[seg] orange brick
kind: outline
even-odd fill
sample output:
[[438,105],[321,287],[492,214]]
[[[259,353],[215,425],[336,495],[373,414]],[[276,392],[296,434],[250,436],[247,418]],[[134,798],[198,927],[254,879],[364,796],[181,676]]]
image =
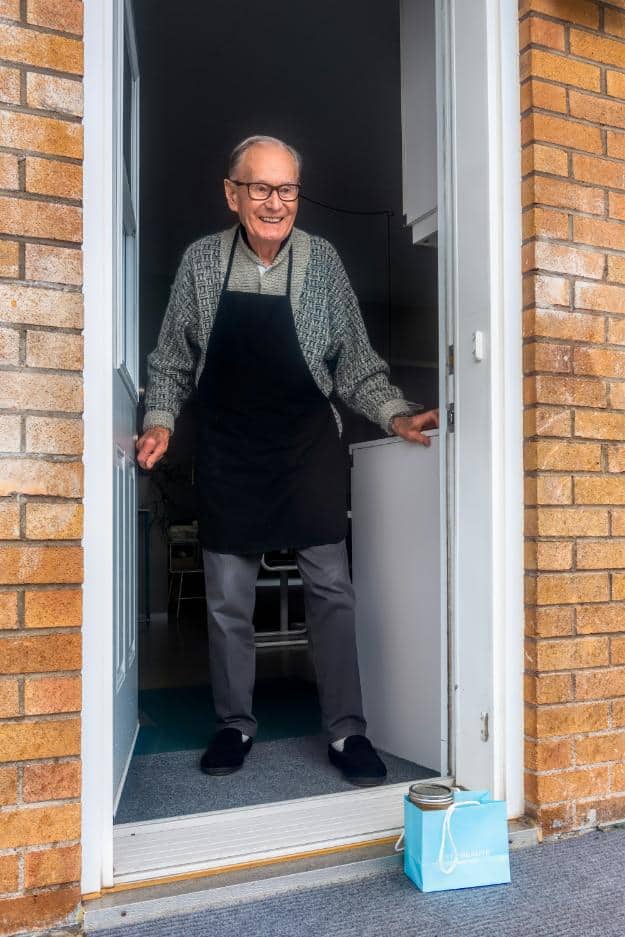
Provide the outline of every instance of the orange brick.
[[625,701],[621,700],[615,700],[610,704],[611,708],[612,722],[615,727],[625,727]]
[[568,215],[564,212],[533,207],[526,210],[523,214],[523,237],[528,238],[537,236],[564,239],[568,238]]
[[0,241],[0,276],[9,277],[19,277],[19,246],[17,242],[7,241]]
[[619,220],[625,220],[625,196],[619,193],[609,192],[609,212],[610,216]]
[[83,340],[81,335],[55,332],[29,330],[26,334],[26,363],[28,367],[65,369],[66,370],[82,370],[83,364]]
[[19,693],[19,687],[17,679],[0,679],[0,717],[5,718],[17,716],[20,712]]
[[[573,222],[574,237],[576,241],[617,250],[625,250],[625,224],[611,221],[603,221],[582,217],[574,217]],[[599,254],[594,254],[597,259],[601,258],[601,277],[603,268],[603,256]],[[625,301],[621,297],[622,309],[625,313]],[[588,276],[589,274],[578,273],[579,276]],[[625,289],[621,295],[625,296]],[[623,165],[625,170],[625,162]]]
[[[529,274],[523,277],[523,305],[541,306],[552,305],[564,305],[568,307],[570,303],[571,293],[569,281],[561,277],[545,276],[538,274]],[[527,265],[531,264],[536,265],[533,259],[533,241],[523,248],[524,261]]]
[[[612,790],[622,791],[625,790],[625,766],[622,764],[618,764],[611,767]],[[621,799],[623,806],[625,806],[625,799]],[[619,818],[624,815],[621,811]]]
[[26,18],[28,23],[77,34],[82,34],[83,16],[83,10],[81,0],[27,0],[27,11]]
[[[524,247],[524,253],[527,258],[525,269],[536,268],[545,271],[568,274],[581,277],[602,278],[604,266],[604,255],[598,252],[555,244],[545,241],[533,241]],[[579,221],[588,221],[590,225],[601,224],[593,219],[585,219],[574,218],[574,224]],[[563,302],[568,304],[568,290]],[[625,232],[625,225],[615,225],[623,229],[621,233]],[[598,230],[594,228],[590,229],[594,233]],[[613,223],[607,222],[605,224],[611,225]],[[610,232],[613,238],[614,233]]]
[[625,568],[625,540],[611,539],[607,541],[599,540],[581,541],[577,543],[577,569],[592,569]]
[[49,583],[81,583],[83,575],[81,548],[72,546],[38,546],[30,545],[0,546],[0,582],[4,584]]
[[20,20],[21,16],[20,4],[20,0],[0,0],[0,14],[3,18],[16,20]]
[[572,564],[572,554],[573,546],[570,542],[554,541],[540,542],[535,543],[536,551],[536,568],[540,570],[566,570],[571,568]]
[[575,436],[591,439],[625,439],[625,414],[613,412],[605,412],[597,410],[575,410]]
[[25,273],[27,279],[74,285],[80,285],[82,281],[82,255],[79,250],[68,248],[62,248],[39,244],[25,244]]
[[528,769],[539,771],[550,771],[570,767],[573,763],[572,759],[573,745],[570,739],[554,740],[526,741],[525,754],[525,764]]
[[618,472],[625,472],[625,446],[611,446],[607,448],[608,466],[608,471],[617,473]]
[[625,599],[625,574],[616,572],[612,574],[612,600],[620,600]]
[[536,401],[541,403],[562,404],[574,404],[584,406],[606,407],[606,391],[604,382],[582,378],[572,378],[559,376],[555,377],[544,375],[540,375],[535,378],[535,393]]
[[569,22],[598,29],[599,21],[599,15],[597,5],[589,0],[520,0],[519,11],[521,16],[530,11],[538,12]]
[[535,818],[541,829],[544,836],[561,835],[574,829],[577,829],[577,823],[576,816],[577,812],[575,803],[564,803],[566,804],[543,805],[533,808],[530,807],[529,813]]
[[584,667],[595,667],[609,664],[609,653],[608,638],[603,638],[584,637],[582,638],[559,638],[548,641],[543,640],[538,642],[536,651],[537,657],[537,670],[543,671],[573,670]]
[[526,444],[526,470],[587,471],[600,471],[601,447],[590,443],[580,443],[564,441],[538,440]]
[[625,284],[625,257],[609,255],[607,259],[607,280]]
[[0,328],[0,362],[4,365],[17,365],[19,361],[20,334],[18,330],[12,329]]
[[625,697],[625,667],[610,667],[597,670],[581,671],[575,675],[576,697],[579,700],[603,700],[613,697]]
[[576,763],[581,765],[621,760],[625,758],[625,732],[610,732],[575,740]]
[[7,153],[0,153],[0,188],[9,189],[15,189],[19,188],[19,178],[18,161],[17,156]]
[[600,536],[608,534],[608,511],[604,509],[597,509],[584,507],[554,508],[545,507],[538,510],[536,520],[537,535],[543,537],[549,536],[564,537],[575,537]]
[[83,159],[83,145],[82,124],[46,116],[38,116],[15,111],[0,112],[0,136],[5,146],[27,151]]
[[625,319],[620,318],[618,319],[608,319],[608,330],[607,341],[611,344],[625,344]]
[[604,13],[604,32],[617,36],[621,38],[625,38],[625,14],[613,9],[606,7]]
[[2,923],[6,933],[12,934],[23,933],[34,933],[33,928],[38,932],[42,929],[69,918],[75,920],[78,915],[80,904],[80,887],[73,886],[62,886],[53,890],[13,898],[9,901],[5,902],[2,911]]
[[[538,308],[527,310],[524,314],[524,334],[528,337],[541,337],[598,343],[603,342],[605,335],[605,324],[602,316],[583,314],[560,309],[542,309]],[[589,297],[595,299],[598,297]]]
[[564,703],[573,700],[573,680],[571,674],[539,674],[536,678],[536,699],[538,704]]
[[80,832],[80,815],[79,806],[74,804],[41,807],[24,807],[3,812],[3,822],[0,828],[0,849],[12,848],[78,839]]
[[0,29],[0,41],[2,42],[3,56],[5,60],[81,75],[83,67],[83,56],[82,43],[76,39],[67,38],[16,26],[2,25]]
[[27,715],[79,712],[81,708],[81,681],[79,676],[73,677],[27,678],[24,687],[24,710]]
[[610,642],[610,663],[614,665],[625,664],[625,637],[613,637]]
[[525,206],[536,203],[557,208],[565,208],[592,214],[602,215],[605,211],[606,201],[604,193],[601,189],[561,180],[545,176],[532,175],[522,183],[523,202]]
[[609,156],[625,159],[625,134],[617,131],[607,130],[607,151]]
[[[625,351],[576,347],[574,351],[573,360],[573,367],[576,374],[618,377],[625,377]],[[599,296],[589,296],[585,300],[589,302],[599,301]]]
[[[615,509],[611,511],[611,519],[612,523],[611,530],[612,534],[616,536],[621,536],[625,535],[625,510],[621,509]],[[623,631],[625,631],[625,618],[624,623]]]
[[31,502],[26,505],[26,539],[51,539],[80,539],[82,535],[83,505],[76,503],[61,503]]
[[0,806],[12,805],[16,803],[18,789],[17,778],[17,770],[16,766],[0,767]]
[[590,59],[595,62],[615,65],[622,68],[624,59],[623,45],[619,42],[614,40],[596,36],[573,28],[570,34],[570,50],[573,55]]
[[[31,722],[0,722],[0,761],[11,762],[80,754],[80,721],[76,719]],[[28,841],[6,844],[4,838],[7,815],[3,812],[3,822],[0,826],[0,848],[15,845],[29,845]],[[53,839],[66,840],[76,838],[67,831],[67,835],[61,835]],[[47,841],[34,839],[35,844]]]
[[0,374],[0,406],[31,410],[48,410],[81,412],[83,406],[82,381],[79,376],[10,371]]
[[[625,163],[581,154],[573,154],[573,175],[578,180],[616,188],[625,188]],[[583,219],[574,219],[578,221]]]
[[19,873],[19,858],[17,854],[0,857],[0,893],[8,893],[18,891]]
[[532,172],[543,172],[563,176],[568,176],[568,155],[566,151],[556,147],[532,143],[522,149],[522,176]]
[[608,728],[608,704],[604,702],[596,702],[594,703],[576,703],[539,707],[536,713],[536,730],[539,738],[568,735],[601,730]]
[[78,627],[82,621],[82,595],[80,589],[43,589],[35,591],[27,590],[25,594],[25,607],[24,620],[26,628]]
[[555,437],[570,436],[572,423],[570,410],[563,410],[558,408],[532,407],[524,412],[524,428],[525,436],[550,436]]
[[601,72],[599,67],[574,60],[567,55],[560,55],[537,49],[530,49],[521,53],[520,62],[520,75],[522,81],[529,76],[550,80],[596,92],[601,91]]
[[594,96],[574,91],[570,92],[570,112],[572,116],[597,123],[603,126],[608,125],[616,127],[625,127],[625,104],[602,97]]
[[539,776],[537,780],[538,803],[555,803],[603,794],[609,790],[609,771],[607,767],[592,767],[559,772],[558,773]]
[[24,765],[24,801],[28,803],[62,799],[79,798],[81,789],[81,766],[79,760],[28,765]]
[[[532,141],[556,144],[560,146],[593,153],[602,153],[601,134],[599,128],[566,118],[540,112],[531,112],[522,118],[522,143],[526,144]],[[533,185],[546,195],[553,192],[552,198],[538,197],[528,200],[588,211],[596,211],[600,193],[587,191],[578,191],[583,187],[537,176]],[[606,102],[614,106],[614,102]]]
[[521,112],[525,111],[531,107],[535,107],[566,114],[567,107],[566,92],[565,88],[532,78],[523,82],[521,86]]
[[17,198],[12,197],[0,197],[0,231],[7,234],[28,237],[46,238],[69,241],[80,241],[82,237],[82,218],[80,208],[69,205],[59,205],[33,199]]
[[59,454],[81,454],[83,447],[83,425],[81,420],[77,419],[72,420],[59,418],[33,416],[26,418],[26,451],[33,452]]
[[536,501],[538,505],[549,504],[557,505],[566,504],[571,504],[572,500],[572,478],[568,476],[547,475],[538,477],[536,489]]
[[533,626],[536,637],[549,637],[564,636],[572,633],[573,629],[574,615],[574,610],[569,606],[559,607],[555,606],[549,607],[538,607],[534,610],[535,614]]
[[625,631],[625,605],[618,605],[614,602],[607,605],[580,606],[577,610],[577,631],[581,634],[601,634],[614,631]]
[[80,877],[80,849],[78,845],[54,848],[29,852],[25,855],[24,871],[26,888],[35,888],[77,881]]
[[565,47],[565,35],[563,26],[541,17],[531,16],[521,21],[520,28],[520,48],[522,49],[531,44],[546,46],[553,49],[563,51]]
[[82,81],[58,77],[45,74],[29,72],[27,76],[27,103],[30,108],[45,109],[77,116],[82,116],[83,108]]
[[26,160],[26,190],[33,193],[79,199],[82,194],[82,169],[80,165],[56,160],[28,156]]
[[525,345],[523,350],[524,368],[525,372],[543,371],[563,373],[571,371],[572,363],[572,351],[570,346],[545,342],[532,342]]
[[0,67],[0,101],[15,104],[19,104],[21,99],[20,82],[20,71],[14,68]]
[[79,329],[83,326],[82,297],[79,292],[53,289],[46,289],[16,284],[0,284],[0,306],[4,323],[14,322],[35,325],[46,325]]
[[576,504],[625,504],[625,478],[613,477],[596,477],[592,478],[578,477],[574,479],[574,495]]
[[604,573],[568,573],[548,574],[544,573],[539,575],[537,579],[536,594],[537,604],[544,605],[574,604],[588,602],[597,602],[606,601],[609,597],[609,588],[608,575]]
[[0,415],[0,439],[2,439],[2,447],[5,452],[18,452],[20,449],[21,421],[19,415],[11,416],[4,416]]
[[13,591],[0,591],[0,630],[14,630],[17,626],[17,592]]
[[82,495],[82,465],[78,462],[48,462],[44,460],[12,459],[2,459],[2,477],[0,481],[0,495],[20,494],[41,495],[76,498]]
[[618,72],[608,70],[606,77],[607,87],[607,91],[609,95],[623,99],[625,98],[625,74]]
[[78,632],[60,632],[51,634],[39,635],[8,636],[0,638],[3,655],[3,673],[10,674],[44,673],[55,671],[78,670],[81,665],[81,638]]
[[0,539],[17,539],[20,535],[20,507],[16,500],[12,499],[0,499]]

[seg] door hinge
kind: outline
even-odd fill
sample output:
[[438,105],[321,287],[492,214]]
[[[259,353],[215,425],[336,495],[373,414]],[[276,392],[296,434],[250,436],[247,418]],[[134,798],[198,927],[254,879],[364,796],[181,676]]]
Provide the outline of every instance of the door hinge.
[[455,422],[455,407],[453,401],[447,405],[447,428],[449,432],[454,432]]
[[481,722],[481,726],[480,737],[483,742],[487,742],[489,738],[489,712],[481,712],[480,717]]

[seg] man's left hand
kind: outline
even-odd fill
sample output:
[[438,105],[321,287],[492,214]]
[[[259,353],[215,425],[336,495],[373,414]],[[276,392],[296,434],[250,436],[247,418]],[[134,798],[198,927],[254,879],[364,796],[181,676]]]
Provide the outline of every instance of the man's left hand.
[[416,442],[426,446],[430,446],[430,438],[423,433],[423,430],[438,428],[439,424],[439,413],[438,408],[411,416],[397,416],[392,419],[391,424],[392,431],[397,435],[411,442]]

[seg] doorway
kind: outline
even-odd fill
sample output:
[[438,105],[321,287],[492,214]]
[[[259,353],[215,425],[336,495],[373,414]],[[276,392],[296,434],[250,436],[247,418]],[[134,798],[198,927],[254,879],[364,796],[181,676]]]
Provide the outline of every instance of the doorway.
[[[307,805],[296,797],[286,811],[280,803],[260,808],[255,818],[261,828],[265,822],[267,827],[276,825],[276,818],[280,816],[279,823],[284,823],[287,817],[291,817],[295,838],[289,841],[283,836],[271,841],[266,839],[261,850],[256,850],[255,855],[264,855],[291,849],[312,842],[316,843],[329,841],[340,842],[342,837],[344,841],[356,842],[359,837],[370,837],[395,828],[396,822],[397,810],[388,808],[384,790],[362,794],[356,792],[345,794],[330,794],[323,804],[319,802],[315,804],[316,813],[311,815]],[[360,295],[367,295],[367,274],[371,274],[377,283],[385,278],[388,283],[387,266],[379,260],[384,256],[384,236],[380,237],[376,230],[372,237],[371,228],[349,225],[345,222],[338,223],[330,213],[331,209],[311,206],[308,225],[309,231],[313,224],[319,233],[326,233],[338,248],[356,285],[357,291]],[[159,276],[163,277],[160,287],[153,284],[147,290],[148,296],[151,288],[153,297],[160,294],[161,299],[154,302],[154,306],[160,305],[163,310],[162,300],[165,281],[170,282],[175,266],[181,244],[187,243],[199,234],[205,233],[206,229],[205,217],[199,217],[196,212],[194,221],[193,203],[199,202],[204,210],[211,204],[211,194],[207,187],[215,182],[218,187],[223,176],[223,169],[221,164],[216,172],[198,172],[197,177],[206,189],[198,194],[197,188],[178,189],[173,185],[171,176],[165,176],[165,190],[168,197],[163,201],[169,211],[173,206],[181,210],[186,220],[183,225],[178,226],[165,224],[164,229],[167,233],[166,239],[167,244],[150,253],[154,263],[163,262],[163,267],[159,267]],[[157,849],[156,841],[161,832],[173,836],[171,824],[176,823],[176,836],[183,836],[182,840],[178,838],[177,843],[185,842],[185,869],[208,868],[210,863],[206,858],[194,853],[192,843],[194,836],[206,838],[208,827],[196,817],[187,817],[183,816],[171,821],[169,826],[154,816],[150,824],[146,823],[144,832],[147,838],[152,837],[153,849]],[[353,205],[364,205],[363,196],[371,197],[373,188],[371,184],[363,187],[362,180],[359,188],[357,182],[346,177],[334,179],[332,173],[329,177],[323,168],[317,180],[318,187],[315,191],[319,197],[316,201],[323,201],[335,208],[345,208],[354,211]],[[233,833],[237,819],[234,814],[238,812],[239,808],[234,810],[218,811],[219,815],[212,818],[215,822],[211,827],[216,853],[222,861],[230,857],[248,856],[253,851],[241,840],[233,842]],[[449,360],[447,353],[447,340],[435,351],[434,360],[426,356],[415,359],[408,356],[402,361],[395,361],[396,368],[414,368],[414,360],[418,361],[417,369],[428,370],[422,366],[443,363],[444,367],[437,376],[435,369],[429,366],[429,370],[434,372],[435,380],[431,381],[432,375],[420,375],[425,383],[430,377],[430,386],[434,386],[434,395],[430,399],[432,404],[437,402],[441,387],[443,387],[443,401],[447,398],[450,389],[447,380]],[[385,357],[393,358],[393,321],[379,315],[380,307],[384,308],[389,294],[384,292],[381,299],[374,288],[371,292],[371,305],[373,309],[370,321],[370,335],[375,345],[378,340],[378,348]],[[134,860],[130,860],[125,869],[117,868],[117,880],[145,877],[148,874],[157,874],[172,866],[167,866],[161,856],[161,864],[150,864],[145,855],[139,860],[135,854]],[[432,246],[415,248],[411,243],[411,232],[398,226],[395,233],[396,237],[408,235],[407,246],[411,259],[410,267],[412,276],[416,265],[415,257],[421,252],[428,257],[427,265],[435,271],[434,282],[436,286],[436,261],[432,261],[435,252]],[[358,154],[356,149],[345,151],[336,161],[337,165],[349,165],[351,160],[355,160],[361,170],[371,135],[369,125],[365,123],[361,137],[365,142]],[[317,165],[324,168],[335,163],[337,134],[326,140],[321,138],[318,152]],[[375,202],[367,201],[367,210],[371,205],[375,211],[379,211],[379,205],[383,205],[383,211],[388,210],[388,204],[397,204],[397,200],[393,201],[391,190],[392,186],[386,181],[386,189],[382,188],[375,194],[384,196]],[[201,16],[201,11],[205,11],[205,5],[189,5],[189,7],[170,15],[183,16],[191,10],[197,15],[185,24],[186,36],[198,23],[197,16]],[[319,16],[320,7],[315,9],[315,16],[320,23],[322,38],[326,37],[336,17],[336,13],[328,4],[328,13],[325,19]],[[141,207],[142,233],[146,230],[146,212],[148,216],[147,226],[151,221],[149,216],[152,212],[152,223],[159,210],[164,210],[162,205],[158,206],[155,202],[148,203],[144,202]],[[369,155],[373,154],[377,167],[385,166],[385,159],[388,155],[388,146],[389,134],[387,133],[382,141],[384,146],[376,151],[372,143]],[[188,157],[193,148],[184,138],[175,137],[182,141],[174,147],[179,150],[178,157],[186,155],[187,163],[183,160],[178,164],[183,166],[189,177],[193,177],[193,173],[188,171]],[[317,827],[315,832],[316,838],[307,840],[302,835],[302,823],[309,823],[314,814]],[[362,83],[364,96],[368,91],[376,90],[379,84],[383,85],[389,80],[383,70],[375,71],[376,84],[374,89],[368,87],[366,81]],[[357,441],[359,432],[364,433],[359,439],[362,448],[375,449],[375,438],[371,439],[364,430],[355,429]],[[290,623],[289,631],[297,631],[298,620],[297,601],[297,586],[293,590],[293,619]],[[288,127],[292,125],[292,116],[285,129],[273,125],[270,131],[292,140],[296,145],[299,141],[293,138],[293,133],[288,133]],[[150,3],[150,24],[160,30],[163,24],[159,24],[155,5]],[[138,850],[144,847],[148,839],[137,838],[137,831],[133,830],[127,834],[133,838]],[[107,876],[112,883],[111,854],[104,858],[103,867],[108,867],[110,871],[102,876],[106,884]],[[450,271],[442,267],[438,280],[447,290],[448,286],[447,277]],[[371,20],[361,23],[364,39],[372,34]],[[234,142],[245,133],[233,126],[230,130],[230,141]],[[357,814],[361,822],[360,833],[353,824],[349,826],[350,814]],[[401,195],[401,151],[395,159],[395,172],[399,171]],[[449,296],[446,291],[443,298],[443,308],[449,308],[449,315],[452,320],[451,302],[447,307]],[[401,145],[401,120],[398,120],[399,137],[395,131],[395,140]],[[367,51],[367,43],[354,42],[354,47]],[[362,255],[372,257],[371,262],[362,268]],[[191,107],[191,114],[196,116],[202,113],[202,108]],[[225,144],[221,149],[219,156],[221,161],[230,144]],[[370,52],[363,59],[365,65],[375,58]],[[377,304],[378,310],[377,320],[380,324],[379,331],[376,337],[376,319],[375,308]],[[400,204],[399,211],[394,207],[396,221],[401,215],[401,210],[404,206]],[[444,570],[448,551],[443,551],[443,563],[440,569]],[[445,444],[442,448],[446,452],[450,446],[444,433]],[[399,282],[397,267],[393,271],[395,283]],[[485,696],[490,696],[490,689],[484,685],[483,690]],[[171,31],[165,33],[169,44],[173,37]],[[197,86],[201,88],[201,82],[196,72],[195,78]],[[353,75],[351,71],[344,77],[353,82]],[[169,82],[169,74],[165,69],[160,70]],[[396,114],[400,109],[400,102],[396,100],[395,107]],[[218,827],[224,832],[221,837],[215,834]],[[358,282],[358,276],[364,276],[364,285]],[[181,113],[190,113],[180,106],[177,110]],[[270,630],[261,622],[259,630]],[[341,66],[345,67],[345,61],[339,57],[338,61]],[[385,445],[377,448],[390,450],[392,446]],[[399,38],[396,32],[395,44],[398,50]],[[175,88],[172,87],[172,99],[175,104]],[[391,246],[391,258],[398,255]],[[147,288],[143,287],[143,297],[145,302]],[[152,144],[143,142],[145,147],[152,149]],[[284,657],[286,649],[281,647],[280,652]],[[184,129],[185,121],[181,120],[180,128]],[[254,121],[254,130],[258,125],[257,117]],[[427,282],[425,277],[421,276],[421,283]],[[308,147],[309,152],[314,152],[314,147]],[[372,104],[373,98],[370,94],[369,104]],[[198,63],[199,59],[193,58],[192,62]],[[347,825],[340,826],[342,821],[346,821]],[[275,622],[276,618],[274,609],[272,614]],[[219,224],[215,224],[213,229],[218,229]],[[122,5],[118,6],[118,17]],[[221,126],[227,126],[227,122],[222,122]],[[306,159],[306,148],[302,147]],[[161,274],[161,270],[166,270],[167,274]],[[311,183],[315,178],[311,173]],[[443,430],[447,429],[443,420]],[[324,51],[328,51],[327,42]],[[440,182],[441,176],[440,170],[438,176]],[[404,339],[404,348],[408,347]],[[406,366],[406,360],[412,363]],[[365,445],[373,441],[374,445]],[[144,605],[143,613],[145,616],[146,610]],[[175,41],[171,41],[172,46],[175,46]],[[152,620],[149,627],[154,627]],[[215,209],[215,219],[217,216],[217,209]],[[332,190],[333,183],[337,188]],[[445,593],[447,583],[445,578]],[[478,757],[476,764],[480,765]],[[118,841],[123,840],[123,834]],[[373,46],[378,47],[377,41]],[[314,211],[319,212],[315,217]],[[275,811],[281,810],[280,815]],[[399,786],[404,789],[405,784]],[[306,226],[300,221],[302,227]],[[369,220],[374,221],[374,216]],[[319,795],[322,800],[324,795]],[[351,802],[346,801],[346,796]],[[439,22],[439,30],[442,28]],[[254,115],[258,110],[254,109]],[[193,600],[190,600],[190,608]],[[193,225],[197,226],[194,231]],[[371,251],[372,245],[375,249]],[[125,856],[129,855],[127,850]],[[337,217],[341,214],[337,212]],[[389,334],[389,324],[391,329]]]

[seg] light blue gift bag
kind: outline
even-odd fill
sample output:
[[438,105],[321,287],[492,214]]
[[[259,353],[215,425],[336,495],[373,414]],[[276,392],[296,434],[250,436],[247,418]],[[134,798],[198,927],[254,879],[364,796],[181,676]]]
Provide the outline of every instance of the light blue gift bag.
[[507,812],[505,801],[491,801],[488,791],[456,791],[453,804],[445,810],[422,810],[404,796],[404,872],[422,892],[427,892],[506,883],[510,882]]

